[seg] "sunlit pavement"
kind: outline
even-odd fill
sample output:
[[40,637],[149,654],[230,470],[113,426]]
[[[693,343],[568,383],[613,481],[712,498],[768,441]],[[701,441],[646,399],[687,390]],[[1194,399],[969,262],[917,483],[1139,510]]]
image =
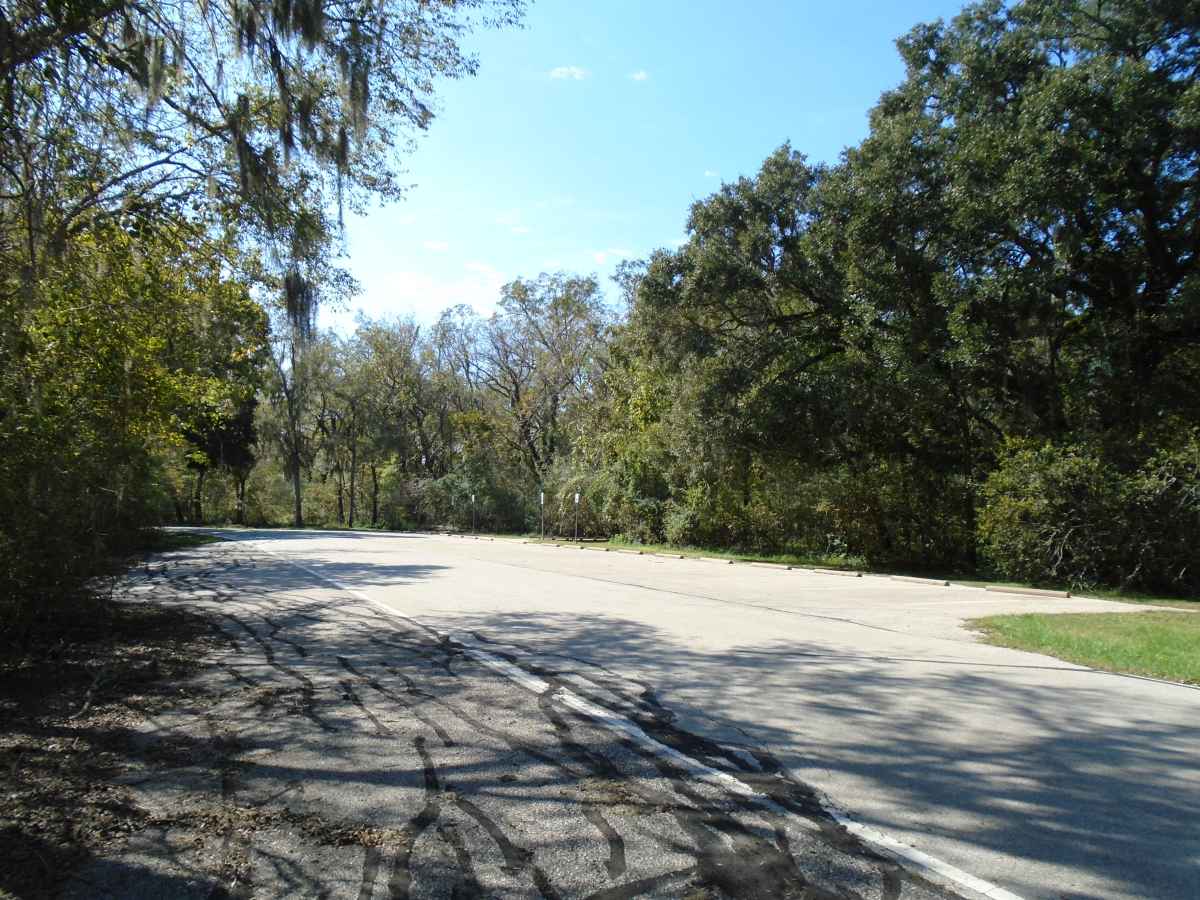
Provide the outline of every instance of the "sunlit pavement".
[[[297,713],[279,720],[223,715],[221,721],[263,752],[237,789],[259,799],[288,794],[289,772],[307,772],[295,800],[399,832],[422,821],[424,864],[392,855],[374,859],[375,879],[429,878],[431,859],[461,878],[463,854],[474,861],[471,877],[504,893],[574,896],[642,884],[649,895],[682,896],[699,885],[728,893],[714,877],[742,857],[781,891],[794,867],[800,882],[872,896],[918,896],[929,888],[877,861],[870,839],[857,851],[828,842],[830,807],[872,835],[903,842],[948,871],[983,880],[957,884],[964,895],[994,886],[1022,897],[1200,897],[1200,690],[1096,672],[1037,655],[982,645],[960,625],[967,618],[1011,611],[1131,610],[1105,601],[991,594],[975,589],[465,538],[337,532],[239,531],[226,534],[238,541],[192,552],[190,565],[222,565],[213,592],[182,599],[216,608],[242,653],[226,667],[250,681],[291,681]],[[601,717],[610,713],[689,762],[667,763]],[[360,891],[372,868],[370,853],[338,865],[348,890]],[[741,788],[760,793],[775,782],[772,811],[739,807]],[[716,808],[728,821],[706,833],[700,812]],[[463,715],[446,717],[437,703],[456,703]],[[418,711],[413,691],[437,698]],[[378,770],[362,774],[364,758],[377,759]]]

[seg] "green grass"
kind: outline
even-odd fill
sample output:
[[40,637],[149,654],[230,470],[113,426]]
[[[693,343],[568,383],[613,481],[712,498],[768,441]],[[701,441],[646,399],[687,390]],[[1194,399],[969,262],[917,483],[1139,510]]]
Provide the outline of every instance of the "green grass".
[[1181,612],[1148,611],[1135,613],[1001,615],[974,620],[969,625],[982,631],[991,644],[1047,654],[1068,661],[1108,671],[1152,677],[1192,684],[1200,684],[1200,615]]

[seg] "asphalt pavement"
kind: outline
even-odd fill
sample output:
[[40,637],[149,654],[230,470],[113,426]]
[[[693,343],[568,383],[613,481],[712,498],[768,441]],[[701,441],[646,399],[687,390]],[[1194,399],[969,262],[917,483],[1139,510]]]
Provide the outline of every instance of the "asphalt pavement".
[[[210,891],[214,861],[231,859],[230,881],[248,896],[496,896],[1197,898],[1200,884],[1200,690],[1103,673],[1037,655],[984,645],[961,624],[971,617],[1017,611],[1130,611],[1140,608],[1106,601],[993,594],[978,589],[747,565],[444,536],[238,530],[230,542],[171,555],[127,591],[195,606],[216,617],[229,646],[204,675],[220,700],[215,707],[182,709],[148,726],[145,740],[169,746],[190,734],[229,751],[215,763],[147,773],[136,788],[147,806],[225,805],[227,826],[201,847],[186,829],[139,836],[124,858],[98,862],[76,886],[80,896],[157,895],[147,884]],[[247,809],[261,811],[251,824],[227,825]],[[349,822],[361,831],[340,845],[335,838]]]

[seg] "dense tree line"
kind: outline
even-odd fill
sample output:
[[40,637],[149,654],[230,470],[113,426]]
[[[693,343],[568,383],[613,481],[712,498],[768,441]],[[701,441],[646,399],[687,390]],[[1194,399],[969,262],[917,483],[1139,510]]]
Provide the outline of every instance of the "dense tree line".
[[[587,534],[844,557],[911,569],[974,570],[1034,581],[1111,584],[1193,592],[1200,588],[1200,390],[1197,193],[1200,188],[1200,15],[1190,4],[1035,0],[1006,5],[996,1],[971,6],[952,22],[919,26],[898,42],[908,74],[872,111],[870,135],[834,165],[813,165],[786,144],[755,175],[729,184],[691,209],[686,244],[622,269],[625,314],[614,318],[598,300],[594,284],[556,275],[510,285],[491,320],[455,309],[427,332],[410,323],[365,323],[351,340],[318,340],[303,453],[287,450],[323,521],[401,526],[469,525],[473,494],[480,527],[526,531],[539,527],[541,491],[552,530],[571,531],[577,490]],[[286,420],[277,386],[262,421]],[[280,518],[264,500],[259,517]]]
[[1200,525],[1199,264],[1200,118],[1200,12],[1189,4],[1030,0],[973,5],[951,23],[919,26],[898,43],[908,75],[872,112],[870,136],[833,167],[812,166],[786,146],[767,160],[757,177],[738,181],[692,209],[687,246],[652,258],[638,287],[614,401],[619,432],[604,453],[629,471],[630,496],[660,500],[648,530],[673,540],[841,548],[874,562],[915,567],[973,568],[982,563],[1011,578],[1200,589],[1200,555],[1191,539]]
[[522,0],[459,0],[436,4],[388,0],[367,4],[338,0],[184,0],[176,2],[2,0],[0,10],[0,599],[5,625],[69,596],[158,516],[176,462],[196,481],[180,515],[199,515],[207,473],[230,471],[243,487],[257,455],[254,430],[256,398],[269,372],[268,318],[277,318],[275,333],[308,334],[315,303],[348,282],[333,264],[342,209],[360,209],[368,197],[398,197],[399,156],[431,118],[434,80],[473,73],[476,62],[458,44],[473,25],[508,25],[520,17]]
[[[506,285],[494,316],[483,318],[466,306],[447,310],[431,329],[408,320],[362,321],[353,336],[314,335],[298,349],[291,339],[275,340],[273,369],[265,385],[255,424],[256,451],[266,457],[254,470],[241,507],[233,475],[213,480],[207,487],[211,514],[254,522],[407,528],[445,525],[517,532],[536,526],[540,517],[540,490],[570,478],[572,451],[602,388],[613,325],[596,280],[553,274]],[[200,473],[186,463],[196,451],[178,452],[174,479],[166,482],[176,510],[200,519],[202,511],[185,500],[201,488]],[[561,509],[551,506],[551,527],[558,525]]]
[[[832,165],[813,165],[788,145],[690,210],[686,243],[621,267],[614,305],[594,279],[557,273],[512,282],[491,317],[455,307],[430,326],[403,318],[361,322],[352,336],[313,333],[311,307],[354,286],[330,261],[337,205],[396,188],[388,164],[398,133],[427,119],[426,74],[469,71],[454,42],[464,11],[510,21],[514,4],[406,5],[399,43],[345,29],[333,6],[199,6],[185,23],[106,13],[80,32],[71,18],[25,23],[31,37],[0,52],[9,92],[4,158],[62,168],[28,177],[44,193],[25,197],[20,164],[4,170],[5,331],[0,336],[0,554],[16,560],[8,585],[47,584],[50,572],[84,572],[120,529],[160,520],[537,531],[584,534],[842,558],[907,569],[984,571],[1008,579],[1200,592],[1200,291],[1196,267],[1200,241],[1200,11],[1162,0],[988,0],[947,22],[918,26],[898,42],[907,75],[871,112],[869,136]],[[223,8],[221,37],[255,60],[232,86],[208,54],[177,54],[170,35],[205,24]],[[68,93],[95,89],[118,97],[78,112]],[[62,49],[36,56],[35,27],[60,34]],[[71,153],[41,155],[69,138]],[[175,153],[179,128],[196,135]]]

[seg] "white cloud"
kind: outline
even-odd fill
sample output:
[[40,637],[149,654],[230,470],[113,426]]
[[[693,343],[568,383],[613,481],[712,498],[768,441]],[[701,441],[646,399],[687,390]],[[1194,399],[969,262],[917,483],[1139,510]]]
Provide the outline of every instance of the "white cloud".
[[528,234],[531,230],[528,226],[522,225],[515,225],[510,228],[511,233],[515,235],[521,235]]
[[420,322],[428,324],[436,321],[442,311],[458,304],[467,304],[483,315],[489,315],[495,308],[502,287],[510,278],[504,273],[483,261],[469,261],[456,272],[452,269],[448,275],[435,276],[425,272],[382,270],[358,275],[364,291],[352,301],[351,308],[343,311],[322,310],[322,327],[336,327],[347,333],[353,330],[354,314],[360,311],[372,319],[412,315]]
[[719,177],[719,172],[711,169],[706,169],[703,174],[707,178],[712,178]]
[[644,70],[639,70],[632,73],[628,76],[629,79],[636,82],[642,82],[648,80],[649,74]]
[[434,252],[444,252],[448,250],[450,246],[448,242],[437,240],[425,240],[422,245],[425,249]]
[[553,69],[548,73],[550,78],[557,80],[583,80],[589,75],[588,71],[578,66],[560,66]]

